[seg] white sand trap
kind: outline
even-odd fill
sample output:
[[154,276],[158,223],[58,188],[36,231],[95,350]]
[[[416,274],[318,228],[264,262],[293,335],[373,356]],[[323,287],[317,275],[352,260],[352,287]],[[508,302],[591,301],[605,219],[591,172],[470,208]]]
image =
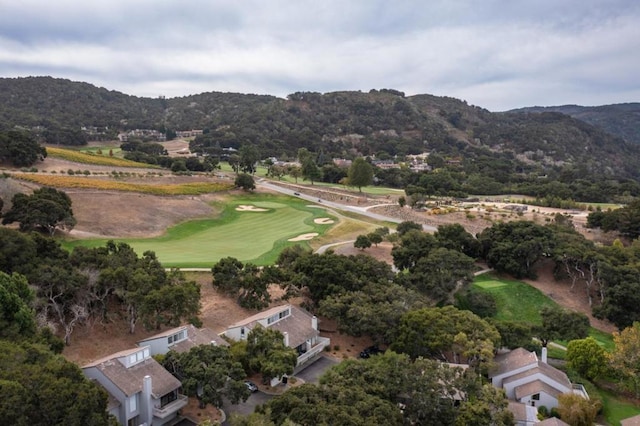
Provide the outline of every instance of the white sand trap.
[[308,233],[306,234],[302,234],[294,238],[288,239],[288,241],[292,242],[299,241],[303,241],[310,240],[319,235],[318,233]]
[[238,211],[244,211],[261,212],[268,211],[268,209],[260,208],[256,207],[252,205],[238,205],[235,210]]
[[318,219],[314,219],[314,223],[317,224],[333,224],[334,222],[335,221],[329,218],[316,218]]

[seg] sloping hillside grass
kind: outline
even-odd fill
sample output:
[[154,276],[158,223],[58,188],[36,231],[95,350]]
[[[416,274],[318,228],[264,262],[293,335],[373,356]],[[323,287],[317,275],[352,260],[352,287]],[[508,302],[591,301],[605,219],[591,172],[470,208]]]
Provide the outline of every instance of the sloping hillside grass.
[[[473,285],[476,289],[487,293],[495,298],[497,306],[497,312],[496,319],[502,321],[509,321],[526,322],[537,325],[542,323],[539,311],[544,307],[560,307],[557,303],[535,288],[521,281],[503,279],[489,273],[475,277]],[[612,350],[614,346],[611,335],[591,327],[589,335],[607,350]],[[556,343],[566,345],[568,342],[560,341]],[[561,355],[556,350],[553,355]]]
[[[292,242],[287,240],[308,233],[324,234],[333,224],[323,225],[314,223],[315,218],[327,217],[336,220],[321,209],[308,207],[304,201],[290,197],[258,194],[236,197],[224,205],[221,216],[217,218],[189,221],[171,228],[161,237],[145,239],[123,239],[119,240],[131,245],[139,255],[148,250],[154,251],[164,267],[195,268],[210,268],[220,259],[228,256],[260,265],[273,264],[284,247],[298,244],[309,248],[308,241]],[[63,243],[67,249],[79,245],[94,247],[103,246],[107,240],[103,239],[79,240]],[[250,205],[266,211],[236,211],[239,205]]]
[[229,183],[213,182],[198,182],[178,184],[147,184],[124,182],[116,180],[94,177],[69,176],[36,174],[26,174],[12,174],[13,178],[27,181],[50,187],[105,190],[136,192],[154,195],[196,195],[229,190],[233,188],[233,184]]
[[126,160],[127,159],[113,157],[85,152],[54,147],[46,147],[47,155],[53,157],[73,162],[84,164],[119,167],[138,168],[159,168],[158,166]]

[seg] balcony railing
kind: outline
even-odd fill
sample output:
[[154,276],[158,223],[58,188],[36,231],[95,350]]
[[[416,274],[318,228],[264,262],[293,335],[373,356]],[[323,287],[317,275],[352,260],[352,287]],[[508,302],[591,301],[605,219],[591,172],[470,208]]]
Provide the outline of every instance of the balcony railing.
[[583,385],[579,384],[572,384],[572,392],[575,394],[581,395],[582,397],[586,399],[590,399],[588,394],[586,390]]
[[303,365],[315,357],[324,350],[324,348],[330,345],[330,339],[323,337],[317,337],[317,344],[305,353],[299,356],[297,362],[297,368]]
[[188,404],[188,397],[185,395],[178,395],[177,399],[167,404],[163,408],[155,407],[153,409],[153,416],[163,419],[174,413]]

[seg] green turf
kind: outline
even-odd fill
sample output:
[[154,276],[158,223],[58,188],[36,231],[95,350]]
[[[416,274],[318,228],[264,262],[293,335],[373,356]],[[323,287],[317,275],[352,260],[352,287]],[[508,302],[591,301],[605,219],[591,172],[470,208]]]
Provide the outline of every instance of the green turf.
[[603,389],[597,388],[603,403],[602,415],[610,425],[620,425],[621,420],[640,414],[640,406],[628,401],[622,399],[618,396]]
[[475,278],[473,286],[480,290],[489,294],[495,298],[497,306],[497,312],[496,319],[503,321],[515,321],[528,322],[534,324],[541,324],[541,318],[539,312],[544,306],[557,307],[557,304],[537,289],[523,282],[519,281],[499,279],[491,274],[484,274]]
[[[534,324],[541,324],[541,318],[538,312],[545,306],[558,307],[558,304],[535,288],[523,282],[496,278],[491,274],[484,274],[475,278],[473,286],[478,289],[492,295],[496,301],[498,312],[495,319],[506,321],[515,321],[528,322]],[[613,350],[614,346],[611,334],[590,327],[589,335],[608,351]],[[568,342],[564,341],[556,341],[565,347]]]
[[[315,232],[322,234],[333,225],[319,225],[314,223],[314,218],[331,217],[324,209],[310,208],[301,200],[291,197],[256,194],[235,198],[223,206],[223,213],[219,218],[190,221],[170,228],[165,235],[156,238],[142,239],[126,239],[116,240],[125,242],[133,247],[139,255],[148,250],[154,251],[163,265],[167,267],[211,267],[220,259],[228,256],[262,265],[273,263],[282,249],[287,246],[298,244],[308,247],[308,241],[292,242],[286,241],[301,234]],[[78,245],[97,247],[105,244],[106,240],[77,240],[64,244],[68,249]],[[243,204],[269,209],[264,212],[241,212],[234,209]]]

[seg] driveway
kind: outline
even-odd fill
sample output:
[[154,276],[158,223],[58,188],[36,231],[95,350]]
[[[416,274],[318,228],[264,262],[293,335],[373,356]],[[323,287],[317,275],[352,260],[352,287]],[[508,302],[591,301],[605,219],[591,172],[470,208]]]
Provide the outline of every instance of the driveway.
[[[238,404],[234,405],[226,400],[224,402],[223,409],[228,419],[222,425],[229,425],[228,420],[233,413],[244,415],[252,414],[257,406],[266,403],[275,396],[259,391],[250,395],[246,402],[242,402]],[[308,383],[317,384],[321,375],[329,368],[337,364],[340,361],[321,355],[318,360],[294,376],[301,379]]]
[[294,376],[303,380],[307,383],[312,383],[317,384],[321,375],[329,368],[337,364],[339,361],[335,360],[324,355],[322,355],[312,364]]
[[275,396],[266,394],[260,391],[250,394],[246,402],[241,402],[238,404],[232,404],[225,399],[222,409],[223,409],[226,415],[227,419],[221,424],[225,425],[229,425],[228,421],[232,414],[236,414],[247,415],[252,414],[257,406],[263,404],[273,398]]

